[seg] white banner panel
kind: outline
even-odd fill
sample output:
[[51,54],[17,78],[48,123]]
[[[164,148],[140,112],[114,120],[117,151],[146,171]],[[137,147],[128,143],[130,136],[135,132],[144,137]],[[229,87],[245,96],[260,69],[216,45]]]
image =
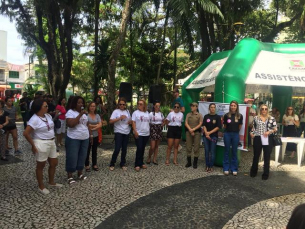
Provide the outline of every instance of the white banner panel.
[[[247,135],[245,127],[246,123],[247,111],[248,105],[246,104],[239,104],[239,111],[243,116],[243,124],[241,129],[239,133],[240,144],[238,148],[240,150],[242,150],[247,151],[245,142]],[[222,118],[224,114],[229,112],[229,103],[221,103],[213,102],[216,106],[216,112],[221,118],[223,124],[223,118]],[[199,108],[198,106],[199,111],[203,116],[209,113],[209,108],[208,110],[209,104],[212,102],[205,102],[199,101]],[[219,137],[218,140],[217,145],[224,146],[224,142],[222,137]]]
[[266,51],[261,51],[258,56],[246,80],[246,84],[274,85],[282,86],[305,87],[305,54],[287,54],[277,53]]
[[186,88],[187,89],[191,89],[207,87],[208,86],[213,85],[215,84],[215,80],[218,74],[227,60],[229,58],[227,57],[222,59],[213,61],[192,81]]

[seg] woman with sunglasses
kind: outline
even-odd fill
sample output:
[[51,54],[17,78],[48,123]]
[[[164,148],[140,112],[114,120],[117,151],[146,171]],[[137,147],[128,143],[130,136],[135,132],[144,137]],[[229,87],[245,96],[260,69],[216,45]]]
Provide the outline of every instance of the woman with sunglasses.
[[99,171],[99,169],[97,165],[97,157],[98,137],[98,129],[102,129],[102,122],[100,117],[97,113],[96,107],[96,103],[91,101],[88,105],[88,123],[90,134],[90,140],[88,148],[87,155],[85,163],[86,172],[90,172],[91,171],[89,165],[90,152],[92,149],[92,169],[95,171]]
[[221,127],[221,118],[216,113],[216,107],[215,103],[210,103],[209,106],[209,114],[205,115],[203,119],[203,138],[205,154],[206,166],[206,172],[213,172],[213,167],[215,159],[215,154],[216,146],[218,138],[218,131]]
[[15,106],[13,106],[13,98],[8,98],[8,97],[5,99],[6,103],[6,107],[4,107],[4,109],[9,115],[9,122],[5,129],[6,131],[6,154],[10,153],[9,152],[9,145],[8,147],[9,135],[11,134],[13,138],[14,154],[15,155],[19,155],[23,153],[18,149],[18,138],[16,122],[17,114],[17,110]]
[[183,114],[180,110],[180,103],[175,102],[174,107],[174,111],[170,112],[167,117],[166,119],[166,123],[168,126],[168,130],[167,134],[168,144],[165,164],[168,165],[170,164],[170,156],[173,145],[174,147],[174,155],[173,164],[178,165],[177,159],[178,149],[181,137],[182,132],[182,128],[181,128],[183,120]]
[[135,170],[138,172],[142,167],[142,169],[146,169],[147,167],[144,163],[143,161],[145,149],[145,147],[148,141],[150,134],[150,119],[149,114],[147,111],[147,105],[145,100],[143,99],[142,99],[138,101],[138,110],[134,111],[132,115],[132,124],[135,141],[137,147],[136,152],[135,166]]
[[254,117],[253,123],[253,127],[250,133],[250,135],[253,140],[253,149],[254,153],[252,166],[250,172],[250,176],[253,177],[257,176],[259,158],[263,148],[264,156],[264,171],[262,175],[262,180],[267,180],[269,176],[270,160],[270,156],[272,151],[273,143],[272,135],[277,132],[277,126],[275,118],[273,116],[269,115],[268,108],[266,104],[261,104],[258,115]]
[[49,187],[62,187],[63,185],[54,182],[55,170],[58,162],[56,149],[54,127],[54,123],[50,114],[48,114],[48,106],[46,101],[42,99],[37,99],[32,102],[31,111],[33,115],[29,121],[27,122],[27,126],[23,134],[32,147],[32,151],[36,158],[36,177],[38,182],[39,190],[42,194],[50,194],[49,190],[45,186],[43,182],[43,170],[47,160],[49,164],[49,168],[48,172],[49,176]]
[[[285,115],[284,113],[282,121],[283,129],[283,137],[295,137],[297,136],[297,132],[296,129],[299,125],[299,119],[297,115],[295,113],[294,115],[294,110],[292,106],[286,108],[286,110]],[[291,151],[290,159],[295,157],[296,148],[296,144],[294,143],[287,143],[286,151]]]
[[[230,104],[229,107],[229,112],[224,115],[223,120],[224,130],[225,128],[224,137],[224,142],[225,148],[223,162],[223,170],[225,175],[229,175],[229,171],[231,171],[235,177],[236,175],[237,177],[238,166],[237,151],[239,140],[239,132],[242,126],[243,122],[243,118],[242,114],[239,113],[239,109],[238,102],[233,100]],[[232,156],[230,161],[229,156],[231,148],[232,148]]]
[[131,117],[129,112],[127,109],[127,102],[125,98],[121,97],[118,101],[118,109],[114,110],[110,118],[109,123],[114,125],[115,143],[115,147],[109,167],[110,171],[112,171],[115,169],[115,165],[116,161],[121,149],[122,149],[120,166],[124,171],[127,170],[126,161],[127,148],[131,126],[130,128],[131,121]]
[[76,182],[72,176],[75,171],[79,172],[78,173],[78,180],[84,180],[88,178],[83,174],[83,170],[85,163],[89,142],[89,131],[91,132],[88,126],[88,120],[87,113],[84,108],[85,104],[85,100],[79,96],[75,96],[71,103],[70,109],[66,114],[66,123],[68,127],[67,134],[65,142],[66,152],[66,170],[68,177],[68,184],[72,184]]
[[201,114],[198,111],[198,103],[194,102],[190,104],[191,108],[191,112],[187,114],[185,121],[186,133],[186,141],[187,159],[187,163],[184,167],[189,167],[192,165],[191,160],[192,151],[194,151],[194,155],[193,168],[196,169],[199,155],[199,149],[201,137],[201,127],[203,122],[203,118]]
[[153,154],[153,164],[158,165],[157,161],[157,157],[159,148],[159,144],[162,139],[162,128],[164,125],[164,117],[162,113],[160,111],[160,102],[156,101],[153,105],[153,109],[151,113],[150,111],[149,117],[150,115],[150,124],[151,122],[150,129],[150,148],[148,157],[146,163],[149,164],[151,163],[151,158]]

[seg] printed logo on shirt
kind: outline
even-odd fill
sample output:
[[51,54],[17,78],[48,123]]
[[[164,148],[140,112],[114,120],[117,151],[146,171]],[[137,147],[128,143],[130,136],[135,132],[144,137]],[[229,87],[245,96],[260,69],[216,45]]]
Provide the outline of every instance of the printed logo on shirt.
[[209,119],[207,119],[208,124],[211,120]]
[[142,116],[140,116],[140,121],[143,122],[149,122],[150,121],[148,117]]
[[86,127],[87,123],[87,118],[85,118],[82,116],[79,121],[79,124],[85,125]]
[[216,122],[216,120],[213,120],[213,124],[217,123]]
[[227,123],[231,123],[231,119],[229,119],[228,118]]

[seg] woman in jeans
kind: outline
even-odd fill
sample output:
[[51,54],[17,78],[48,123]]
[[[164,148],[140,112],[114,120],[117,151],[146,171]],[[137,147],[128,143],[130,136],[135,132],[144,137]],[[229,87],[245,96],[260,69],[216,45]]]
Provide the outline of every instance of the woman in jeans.
[[43,182],[43,170],[47,161],[48,161],[49,165],[48,173],[49,175],[49,187],[62,187],[63,185],[54,182],[55,170],[58,163],[55,141],[54,124],[52,118],[52,116],[48,114],[48,106],[46,101],[42,99],[37,99],[32,103],[31,110],[33,115],[29,121],[27,122],[27,126],[23,134],[32,147],[32,151],[36,158],[36,177],[38,182],[39,190],[42,194],[50,194],[49,190],[45,186]]
[[149,154],[146,163],[149,164],[151,163],[151,158],[153,155],[153,164],[158,166],[157,159],[159,148],[159,144],[162,139],[162,128],[164,125],[164,117],[160,110],[160,102],[154,102],[153,107],[153,111],[149,113],[150,119],[150,145]]
[[273,143],[272,135],[277,131],[277,127],[276,123],[275,118],[268,114],[268,109],[267,105],[263,104],[260,107],[258,115],[254,117],[252,130],[250,133],[250,135],[253,140],[253,146],[254,152],[253,161],[250,173],[250,177],[255,177],[257,174],[259,158],[263,148],[264,154],[264,171],[262,175],[262,180],[267,180],[269,176],[270,160],[270,156],[272,151]]
[[11,134],[13,138],[14,154],[15,155],[19,155],[23,153],[18,149],[18,137],[16,124],[17,110],[15,106],[13,106],[13,99],[8,97],[5,99],[6,103],[6,107],[4,107],[4,109],[9,115],[9,123],[6,127],[5,129],[6,131],[6,154],[10,153],[9,152],[9,145],[8,147],[9,135]]
[[90,172],[89,162],[90,152],[92,148],[92,169],[95,171],[99,171],[97,164],[97,157],[98,137],[98,131],[102,126],[102,122],[100,117],[96,112],[96,103],[94,102],[90,102],[88,106],[88,120],[90,135],[90,142],[88,147],[87,156],[85,164],[86,168],[86,172]]
[[123,170],[127,170],[126,163],[127,146],[128,144],[129,136],[131,128],[130,125],[132,123],[130,114],[128,110],[127,109],[127,102],[125,98],[121,97],[118,101],[118,109],[114,110],[110,118],[109,123],[114,125],[115,143],[115,147],[109,167],[110,171],[114,171],[116,161],[120,151],[122,149],[120,166]]
[[146,101],[142,99],[138,101],[138,110],[134,111],[132,115],[132,124],[136,145],[137,147],[136,152],[135,165],[135,169],[138,173],[139,172],[141,168],[146,170],[147,166],[143,162],[145,147],[148,141],[150,134],[150,119],[149,114],[147,111],[147,106]]
[[[230,105],[229,106],[229,112],[224,115],[223,120],[224,130],[225,128],[224,137],[224,141],[225,149],[223,161],[223,170],[225,175],[229,175],[229,171],[231,171],[235,177],[236,175],[237,177],[238,166],[237,151],[239,140],[239,132],[242,126],[243,122],[243,118],[242,114],[239,113],[239,107],[237,101],[231,101]],[[232,153],[231,162],[229,159],[230,149],[232,146]]]
[[215,103],[210,103],[209,106],[209,114],[205,115],[203,121],[203,137],[205,153],[206,167],[206,172],[213,172],[213,167],[215,158],[215,154],[216,146],[218,138],[218,131],[221,127],[221,118],[216,113],[216,107]]
[[190,104],[191,108],[191,112],[187,114],[185,121],[186,133],[186,138],[187,158],[187,163],[184,167],[189,167],[192,165],[191,160],[192,151],[194,151],[194,155],[193,168],[196,169],[199,155],[199,149],[201,137],[201,127],[203,122],[203,118],[201,114],[198,111],[198,103],[194,102]]
[[89,143],[89,139],[88,118],[84,109],[85,102],[83,98],[79,96],[75,96],[72,101],[70,109],[66,114],[66,123],[68,127],[66,139],[65,143],[66,151],[66,169],[68,177],[68,184],[72,184],[76,182],[72,176],[77,169],[78,173],[78,180],[84,180],[88,178],[83,175],[83,170],[87,153]]

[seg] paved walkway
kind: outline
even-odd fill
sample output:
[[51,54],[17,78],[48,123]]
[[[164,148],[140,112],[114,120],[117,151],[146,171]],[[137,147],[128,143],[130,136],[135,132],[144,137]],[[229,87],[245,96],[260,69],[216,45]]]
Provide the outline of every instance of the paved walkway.
[[181,165],[164,165],[166,145],[160,147],[159,165],[149,165],[147,170],[142,170],[138,173],[133,170],[135,151],[135,145],[129,145],[127,160],[129,168],[125,173],[118,167],[112,172],[108,171],[108,167],[113,147],[108,145],[98,151],[98,163],[100,171],[87,173],[88,179],[70,186],[66,182],[64,148],[59,151],[59,164],[56,174],[56,181],[66,185],[60,189],[49,188],[51,192],[47,197],[39,193],[35,177],[35,161],[28,144],[22,137],[22,131],[19,131],[21,148],[24,154],[18,158],[8,157],[12,163],[8,164],[0,163],[0,192],[1,196],[0,207],[0,228],[216,228],[285,228],[294,206],[305,202],[305,166],[298,168],[296,159],[285,159],[281,166],[277,167],[271,162],[271,172],[269,180],[263,182],[260,177],[262,168],[256,178],[250,178],[248,172],[251,165],[252,153],[243,152],[238,177],[222,176],[222,169],[216,167],[215,172],[209,173],[204,172],[203,148],[199,160],[199,167],[196,171],[192,168],[185,168],[185,146],[177,157]]

